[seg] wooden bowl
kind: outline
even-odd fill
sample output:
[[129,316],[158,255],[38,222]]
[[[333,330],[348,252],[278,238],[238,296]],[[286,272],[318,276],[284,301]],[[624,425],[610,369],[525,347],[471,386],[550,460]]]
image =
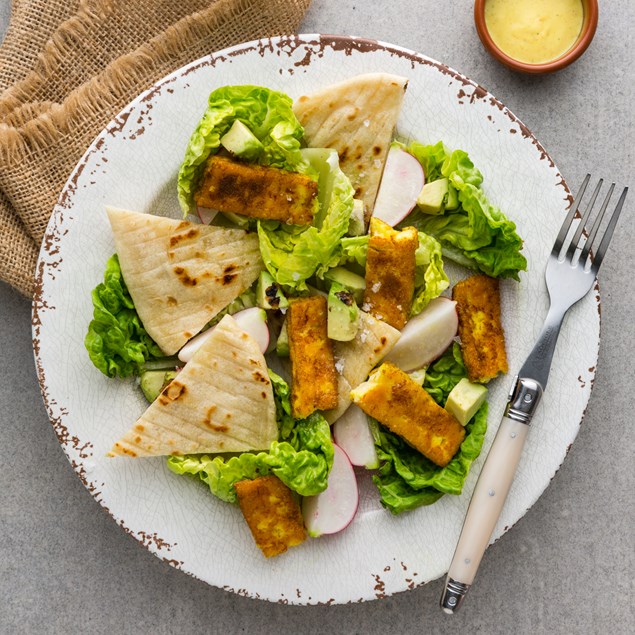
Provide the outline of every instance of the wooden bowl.
[[488,30],[485,19],[485,5],[488,0],[475,0],[474,9],[474,16],[477,32],[483,44],[490,54],[500,62],[515,71],[532,74],[545,74],[560,70],[571,64],[581,56],[588,47],[594,36],[597,27],[598,17],[598,0],[582,0],[584,11],[583,24],[579,35],[573,46],[566,51],[560,56],[548,62],[534,64],[520,61],[511,57],[495,44]]

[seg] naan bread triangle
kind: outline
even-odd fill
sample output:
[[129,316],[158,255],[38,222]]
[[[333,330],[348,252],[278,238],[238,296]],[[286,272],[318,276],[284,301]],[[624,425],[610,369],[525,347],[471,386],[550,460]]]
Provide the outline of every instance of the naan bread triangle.
[[123,455],[131,457],[267,450],[278,437],[275,402],[265,360],[255,340],[240,328],[231,316],[225,316],[183,369],[120,440],[113,447],[108,456]]
[[243,230],[214,227],[108,207],[107,212],[112,228],[117,252],[123,276],[140,318],[147,332],[167,355],[172,355],[203,328],[216,314],[252,285],[264,267],[260,255],[257,235]]
[[293,107],[295,114],[304,128],[306,139],[310,147],[329,147],[338,151],[341,169],[349,178],[355,190],[355,196],[365,203],[365,220],[369,219],[373,209],[386,157],[400,111],[408,78],[384,73],[372,73],[357,76],[296,100]]
[[346,411],[352,402],[350,395],[350,391],[366,380],[372,369],[387,355],[397,342],[401,335],[400,331],[365,312],[360,310],[360,323],[358,331],[354,339],[347,342],[334,341],[334,354],[338,371],[338,404],[336,408],[322,413],[327,421],[332,424]]

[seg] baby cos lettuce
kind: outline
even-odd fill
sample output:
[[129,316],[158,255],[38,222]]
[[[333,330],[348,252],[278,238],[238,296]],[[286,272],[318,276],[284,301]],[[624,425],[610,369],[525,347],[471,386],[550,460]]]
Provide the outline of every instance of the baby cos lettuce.
[[191,213],[195,207],[193,196],[203,173],[206,160],[219,149],[221,138],[237,119],[245,124],[262,144],[263,148],[257,162],[261,164],[305,173],[307,167],[300,152],[300,141],[303,136],[303,129],[292,111],[292,100],[287,95],[264,87],[244,85],[221,87],[209,95],[207,108],[189,141],[178,176],[177,188],[179,201],[184,214]]
[[445,176],[457,191],[460,204],[458,209],[438,215],[428,215],[416,211],[403,221],[403,225],[414,225],[420,230],[436,238],[442,245],[444,255],[464,266],[478,270],[490,276],[519,279],[518,272],[527,268],[526,259],[520,252],[524,243],[517,233],[515,224],[506,217],[501,210],[490,203],[481,188],[482,176],[464,151],[458,150],[451,152],[440,142],[434,145],[426,145],[415,142],[404,148],[418,159],[424,169],[427,183]]
[[123,278],[117,255],[113,255],[107,262],[104,279],[92,292],[93,316],[84,343],[93,364],[103,373],[109,377],[125,377],[138,374],[146,360],[163,357],[162,351],[147,333],[137,313]]
[[[375,421],[371,419],[371,427],[381,465],[373,480],[378,489],[382,505],[395,514],[433,503],[445,494],[460,494],[472,463],[480,454],[487,427],[487,403],[485,403],[466,427],[466,436],[454,458],[444,468],[438,467],[404,442],[401,438],[382,427]],[[450,391],[466,374],[458,344],[454,344],[426,373],[424,387],[439,404],[443,405]]]
[[269,451],[256,453],[248,452],[228,458],[223,456],[191,455],[180,457],[172,456],[167,459],[169,469],[178,474],[186,474],[196,477],[207,484],[213,494],[227,502],[235,502],[237,497],[234,485],[237,481],[273,474],[294,491],[303,496],[315,495],[326,489],[329,474],[333,461],[334,451],[330,433],[330,426],[320,414],[314,413],[304,420],[294,420],[291,415],[289,386],[284,380],[270,370],[281,440],[272,443]]
[[264,222],[259,223],[258,230],[261,254],[269,272],[278,283],[296,291],[307,290],[306,280],[314,274],[320,277],[330,268],[338,264],[340,241],[347,231],[353,206],[354,191],[350,181],[340,169],[338,155],[334,149],[303,149],[302,154],[310,166],[318,175],[318,192],[319,210],[311,226],[302,227]]

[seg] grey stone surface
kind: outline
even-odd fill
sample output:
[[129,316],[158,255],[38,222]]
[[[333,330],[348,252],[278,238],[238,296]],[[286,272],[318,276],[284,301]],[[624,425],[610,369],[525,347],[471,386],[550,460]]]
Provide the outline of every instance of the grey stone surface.
[[[321,632],[415,633],[470,632],[479,633],[632,633],[635,629],[633,603],[635,556],[633,387],[634,313],[635,282],[632,274],[635,215],[634,192],[601,273],[602,336],[597,378],[581,432],[551,486],[524,518],[486,553],[476,583],[461,613],[448,619],[437,607],[441,581],[380,601],[348,606],[314,607],[279,606],[235,596],[192,579],[155,558],[121,530],[83,488],[60,449],[41,402],[31,351],[29,302],[0,284],[0,413],[3,451],[0,472],[0,633],[242,633]],[[303,31],[363,35],[415,49],[454,67],[486,87],[522,119],[546,147],[571,185],[577,184],[588,170],[633,185],[633,120],[633,31],[635,8],[631,0],[602,2],[598,33],[588,52],[574,66],[553,76],[536,78],[514,75],[489,58],[480,45],[472,22],[472,2],[315,0],[303,24]],[[0,0],[0,17],[4,30],[9,13],[9,0]]]

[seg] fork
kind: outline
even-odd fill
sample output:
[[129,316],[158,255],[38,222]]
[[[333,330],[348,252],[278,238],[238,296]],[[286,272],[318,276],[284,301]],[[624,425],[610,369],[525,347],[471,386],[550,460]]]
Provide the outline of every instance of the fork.
[[[612,183],[589,232],[586,227],[603,184],[600,178],[582,215],[578,210],[591,176],[587,174],[558,234],[548,259],[545,276],[550,302],[548,313],[537,341],[513,383],[503,418],[476,485],[447,577],[440,603],[444,613],[452,614],[457,611],[474,580],[477,570],[511,486],[534,412],[546,387],[552,359],[563,318],[569,309],[591,290],[615,229],[628,189],[624,188],[603,233],[598,237],[601,224],[615,187]],[[593,245],[599,241],[599,245],[596,250]]]

